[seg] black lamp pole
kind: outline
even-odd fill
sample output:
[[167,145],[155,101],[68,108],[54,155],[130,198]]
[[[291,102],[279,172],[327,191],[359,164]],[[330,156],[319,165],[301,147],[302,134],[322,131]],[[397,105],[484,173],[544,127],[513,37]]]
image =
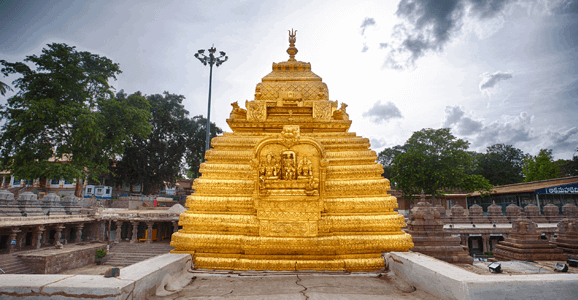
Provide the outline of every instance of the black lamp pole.
[[206,129],[207,127],[206,138],[206,146],[205,151],[208,151],[210,148],[210,121],[211,99],[212,77],[212,71],[213,65],[219,66],[226,61],[227,61],[228,57],[224,51],[219,51],[220,55],[221,56],[217,57],[213,54],[216,52],[216,48],[214,46],[208,49],[209,55],[207,56],[204,55],[205,50],[199,50],[194,56],[202,62],[206,66],[208,63],[210,67],[209,94],[208,95],[208,103],[207,124]]

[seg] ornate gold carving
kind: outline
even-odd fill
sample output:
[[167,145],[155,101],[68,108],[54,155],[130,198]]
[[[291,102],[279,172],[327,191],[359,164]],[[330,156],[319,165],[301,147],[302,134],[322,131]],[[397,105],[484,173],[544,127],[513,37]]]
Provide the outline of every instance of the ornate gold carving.
[[329,101],[319,101],[314,103],[313,104],[313,119],[318,120],[325,121],[330,120],[332,115],[331,102]]
[[266,102],[264,101],[246,101],[247,113],[247,120],[250,121],[256,121],[260,122],[265,121],[267,117]]

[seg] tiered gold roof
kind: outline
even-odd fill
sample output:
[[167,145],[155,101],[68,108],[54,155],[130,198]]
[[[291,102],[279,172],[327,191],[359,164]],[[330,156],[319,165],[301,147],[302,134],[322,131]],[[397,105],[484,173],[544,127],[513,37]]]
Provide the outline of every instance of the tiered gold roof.
[[233,103],[233,109],[227,122],[233,131],[214,138],[200,170],[202,176],[194,181],[195,193],[187,198],[188,211],[181,214],[179,224],[184,228],[173,234],[171,245],[175,247],[174,253],[192,253],[196,267],[203,269],[258,270],[300,270],[357,271],[378,270],[385,266],[380,253],[390,251],[406,251],[413,246],[411,237],[400,230],[405,224],[403,216],[396,214],[397,200],[386,192],[390,189],[389,181],[381,177],[384,168],[376,162],[376,153],[370,149],[369,140],[348,132],[351,123],[344,104],[338,109],[337,101],[329,101],[327,85],[311,69],[311,64],[295,60],[295,32],[290,31],[289,61],[273,64],[273,69],[256,87],[255,100],[246,102],[246,110]]

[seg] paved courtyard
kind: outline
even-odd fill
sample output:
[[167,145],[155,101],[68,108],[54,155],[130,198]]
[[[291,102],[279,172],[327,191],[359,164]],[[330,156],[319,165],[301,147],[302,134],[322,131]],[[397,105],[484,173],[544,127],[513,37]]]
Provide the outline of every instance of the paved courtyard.
[[312,300],[319,299],[405,299],[409,300],[418,299],[440,299],[423,291],[415,290],[401,282],[394,276],[382,275],[378,273],[350,275],[314,275],[309,273],[285,275],[243,274],[220,275],[201,273],[196,273],[195,280],[182,291],[169,296],[152,298],[161,300],[203,299],[304,299]]

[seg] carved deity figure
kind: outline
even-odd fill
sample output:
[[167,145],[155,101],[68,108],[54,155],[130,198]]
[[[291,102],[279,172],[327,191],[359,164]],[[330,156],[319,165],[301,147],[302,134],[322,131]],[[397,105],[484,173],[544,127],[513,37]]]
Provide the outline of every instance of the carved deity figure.
[[280,167],[276,160],[273,156],[272,153],[268,153],[265,162],[262,162],[259,169],[260,177],[260,178],[265,179],[278,179],[278,175],[280,170]]
[[297,169],[298,178],[308,178],[314,175],[313,174],[312,162],[305,156],[300,159]]
[[287,151],[283,152],[283,179],[286,180],[291,180],[295,179],[296,175],[295,157],[295,153],[291,151]]

